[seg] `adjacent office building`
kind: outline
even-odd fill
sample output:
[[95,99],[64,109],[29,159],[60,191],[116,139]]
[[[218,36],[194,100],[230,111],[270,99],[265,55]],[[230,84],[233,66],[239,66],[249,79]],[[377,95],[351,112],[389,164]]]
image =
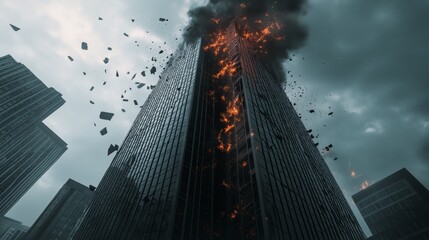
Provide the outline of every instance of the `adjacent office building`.
[[13,219],[6,217],[2,216],[4,217],[0,217],[0,240],[19,240],[25,233],[29,228],[29,227],[22,224],[22,222],[17,221]]
[[71,179],[69,179],[63,186],[28,231],[24,239],[33,240],[38,239],[51,240],[65,240],[69,239],[70,235],[76,224],[82,216],[85,209],[93,197],[93,190]]
[[388,240],[401,239],[413,239],[418,240],[429,239],[429,191],[409,172],[404,168],[372,185],[352,196],[357,206],[373,235],[370,239],[375,240],[390,239]]
[[54,163],[60,158],[67,148],[67,144],[46,126],[42,121],[65,103],[60,94],[54,88],[49,88],[40,81],[30,70],[20,63],[18,63],[9,55],[0,58],[0,217],[7,213],[13,206]]
[[170,239],[256,239],[260,240],[283,239],[364,239],[364,235],[348,204],[330,171],[282,88],[271,68],[260,62],[253,52],[254,48],[237,31],[233,24],[224,33],[228,50],[225,57],[235,68],[227,74],[216,73],[220,59],[210,52],[203,50],[207,43],[203,40],[183,44],[167,66],[154,90],[146,101],[121,147],[104,176],[89,206],[84,219],[76,229],[72,239],[149,239],[153,240]]

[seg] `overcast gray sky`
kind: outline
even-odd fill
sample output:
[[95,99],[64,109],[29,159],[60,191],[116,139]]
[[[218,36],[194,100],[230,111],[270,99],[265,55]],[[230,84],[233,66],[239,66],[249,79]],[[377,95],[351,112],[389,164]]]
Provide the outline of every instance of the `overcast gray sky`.
[[[429,33],[429,1],[425,0],[309,0],[307,14],[303,19],[309,29],[309,39],[303,48],[293,53],[292,61],[285,62],[285,66],[289,71],[287,92],[306,125],[317,133],[320,149],[332,143],[334,147],[329,153],[322,153],[339,184],[364,228],[367,229],[350,197],[358,191],[365,180],[371,184],[404,167],[409,170],[428,187],[429,183]],[[92,0],[0,0],[0,55],[10,54],[18,61],[24,64],[47,85],[56,89],[63,94],[66,104],[45,120],[46,124],[68,143],[69,149],[59,160],[34,186],[7,215],[30,226],[69,177],[87,185],[97,185],[113,157],[106,157],[108,145],[122,142],[139,109],[131,100],[138,100],[140,106],[151,92],[145,88],[137,89],[133,82],[137,81],[156,85],[157,75],[140,76],[140,72],[155,65],[160,72],[167,55],[172,53],[181,39],[180,29],[186,24],[188,8],[205,2],[196,0],[120,1]],[[98,120],[100,110],[116,113],[111,122]],[[82,41],[88,42],[88,52],[80,49]],[[12,30],[8,24],[14,24],[22,29],[16,33]],[[100,136],[99,131],[106,126],[108,130],[107,136]],[[121,94],[130,99],[128,103],[121,101]],[[102,62],[105,56],[111,60],[107,65]],[[169,18],[168,22],[157,21],[161,17]],[[133,81],[129,80],[136,72],[138,77]],[[157,57],[157,62],[150,61],[152,56]],[[67,56],[73,57],[74,61],[67,60]],[[166,53],[158,54],[161,48]],[[115,76],[117,69],[120,77]],[[88,91],[94,85],[94,91]],[[309,113],[312,108],[316,113]]]

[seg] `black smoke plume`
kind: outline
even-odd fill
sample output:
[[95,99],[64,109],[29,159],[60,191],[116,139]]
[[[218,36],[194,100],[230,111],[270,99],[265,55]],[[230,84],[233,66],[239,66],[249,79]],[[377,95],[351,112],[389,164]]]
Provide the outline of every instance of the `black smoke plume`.
[[[268,39],[265,49],[268,53],[262,58],[272,69],[280,82],[285,80],[284,72],[281,70],[283,61],[289,58],[289,51],[299,48],[303,46],[307,37],[307,30],[305,26],[300,23],[299,19],[305,12],[306,4],[306,0],[249,0],[245,1],[233,0],[210,0],[208,4],[204,6],[191,9],[188,13],[190,21],[184,33],[184,40],[190,42],[200,37],[204,37],[214,32],[218,29],[227,27],[232,21],[246,16],[248,24],[250,22],[249,28],[257,28],[261,26],[254,24],[256,20],[264,19],[267,14],[274,17],[283,27],[274,34],[277,36],[284,36],[283,40]],[[214,19],[220,19],[219,24],[215,24]]]

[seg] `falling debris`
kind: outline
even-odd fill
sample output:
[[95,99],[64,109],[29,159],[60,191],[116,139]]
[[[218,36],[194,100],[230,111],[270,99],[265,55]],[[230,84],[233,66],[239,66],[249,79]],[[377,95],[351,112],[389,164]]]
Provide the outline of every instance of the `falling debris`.
[[130,36],[126,33],[124,33],[124,36],[128,37]]
[[11,24],[10,23],[11,28],[15,31],[19,31],[20,29],[20,28]]
[[314,113],[316,111],[312,109],[313,110],[309,110],[310,113]]
[[333,159],[334,161],[338,160],[338,157],[336,157]]
[[316,143],[313,145],[317,147],[319,144],[320,143]]
[[150,89],[154,89],[156,86],[155,85],[151,85],[150,88]]
[[83,75],[86,75],[86,72],[83,72]]
[[124,102],[128,102],[130,100],[126,99],[123,99]]
[[142,71],[141,74],[143,77],[146,77],[146,75],[145,71]]
[[125,113],[127,111],[125,109],[121,109],[121,111]]
[[86,42],[82,42],[81,45],[82,50],[88,50],[88,44]]
[[158,53],[161,54],[165,52],[162,50]]
[[108,149],[108,156],[112,154],[113,152],[118,151],[119,147],[118,145],[112,145],[112,143]]
[[310,129],[306,131],[308,132],[309,133],[310,133],[314,130]]
[[135,73],[131,79],[132,81],[136,76],[136,75]]
[[116,77],[119,77],[119,74],[117,70],[116,73]]
[[145,83],[141,83],[136,87],[139,89],[140,89],[146,85]]
[[94,102],[90,100],[90,103],[93,104],[94,104]]
[[93,85],[90,89],[90,91],[93,91],[94,90],[94,86]]
[[156,72],[156,68],[157,67],[153,66],[150,71],[150,73],[154,75]]
[[74,61],[74,59],[70,56],[68,56],[68,58],[70,61]]
[[103,120],[107,120],[109,121],[113,118],[114,114],[113,113],[105,112],[100,112],[99,118]]
[[98,20],[103,20],[103,18],[99,17]]
[[112,51],[112,48],[110,47],[106,48],[110,51]]
[[131,19],[132,22],[135,22],[135,19]]
[[331,116],[329,115],[333,115],[333,112],[330,112],[328,115]]
[[107,133],[107,128],[106,127],[104,128],[100,131],[101,136],[102,135],[103,136],[107,134],[108,132]]
[[138,105],[138,104],[137,100],[134,100],[134,104],[137,105]]
[[162,22],[168,21],[168,19],[164,18],[159,18],[159,21]]
[[[106,64],[109,63],[109,58],[105,57],[106,58],[102,61]],[[105,71],[106,73],[106,70]]]

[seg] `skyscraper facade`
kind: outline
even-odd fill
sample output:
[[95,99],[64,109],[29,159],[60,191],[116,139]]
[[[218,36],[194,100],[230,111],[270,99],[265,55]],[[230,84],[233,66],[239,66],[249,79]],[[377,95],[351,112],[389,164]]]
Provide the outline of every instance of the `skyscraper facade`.
[[9,55],[0,58],[0,216],[4,215],[59,158],[67,150],[67,144],[45,125],[41,122],[48,116],[66,102],[61,98],[61,94],[52,88],[47,87],[27,68],[23,65],[17,62]]
[[89,188],[71,179],[69,179],[58,192],[43,212],[31,227],[23,239],[33,240],[34,239],[47,239],[65,240],[69,239],[70,235],[76,224],[83,214],[85,208],[86,208],[93,196],[93,191]]
[[237,27],[232,25],[222,34],[227,48],[225,59],[221,61],[233,69],[226,74],[218,58],[207,50],[208,41],[204,40],[184,44],[170,61],[155,89],[148,98],[121,147],[102,180],[83,220],[72,239],[364,239],[363,233],[335,180],[270,68],[259,61],[251,44],[237,34]]
[[370,239],[378,240],[385,239],[429,239],[429,192],[409,171],[404,168],[381,180],[352,196],[357,206],[373,235]]
[[0,240],[19,240],[25,233],[29,228],[29,227],[22,224],[22,222],[17,221],[13,219],[3,216],[4,217],[0,217]]

